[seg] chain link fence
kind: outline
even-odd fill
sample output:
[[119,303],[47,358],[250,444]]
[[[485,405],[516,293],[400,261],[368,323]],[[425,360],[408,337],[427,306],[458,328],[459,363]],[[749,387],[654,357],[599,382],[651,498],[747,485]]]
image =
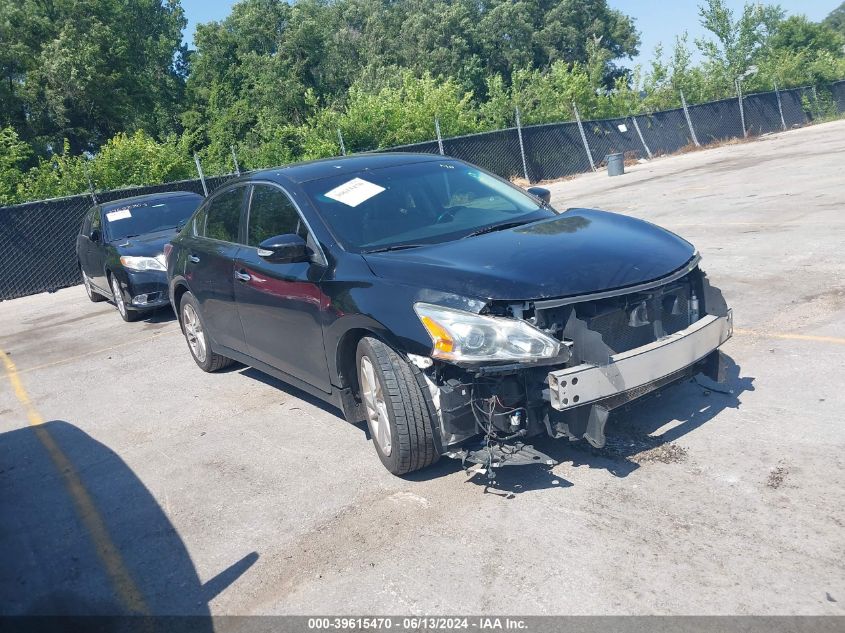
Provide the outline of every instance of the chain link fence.
[[[627,157],[646,158],[676,152],[688,146],[705,145],[730,139],[791,129],[831,115],[845,113],[845,84],[844,80],[819,89],[808,87],[754,94],[664,111],[606,120],[578,121],[524,126],[395,147],[379,151],[403,151],[442,154],[464,160],[506,178],[520,178],[532,183],[575,175],[600,168],[609,154],[624,153]],[[0,301],[75,285],[81,282],[75,251],[75,240],[84,214],[93,204],[92,195],[76,196],[28,203],[0,209]],[[196,179],[158,185],[115,190],[95,194],[99,202],[158,192],[180,190],[203,194],[202,182]],[[209,193],[234,176],[225,175],[205,178]]]
[[[0,299],[5,300],[79,284],[81,280],[76,254],[76,240],[84,214],[95,202],[90,194],[86,194],[22,204],[0,209]],[[198,179],[156,185],[123,189],[97,193],[95,198],[101,203],[128,197],[160,192],[180,190],[203,194],[202,182]],[[210,191],[233,176],[206,177],[206,183]]]
[[[533,183],[570,176],[599,168],[610,154],[623,153],[628,157],[645,158],[676,152],[686,147],[706,145],[744,136],[770,133],[804,125],[830,114],[818,92],[812,86],[742,96],[669,110],[614,119],[532,125],[444,139],[442,153],[475,164],[506,178],[521,178]],[[836,113],[845,113],[845,80],[824,89],[830,96]],[[441,153],[437,140],[381,150]],[[523,141],[521,151],[519,140],[520,133]]]

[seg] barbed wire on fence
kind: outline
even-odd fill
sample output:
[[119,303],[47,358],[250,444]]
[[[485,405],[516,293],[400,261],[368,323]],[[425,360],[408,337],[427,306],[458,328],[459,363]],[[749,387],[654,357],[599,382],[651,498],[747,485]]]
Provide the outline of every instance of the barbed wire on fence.
[[[433,121],[434,140],[383,149],[377,151],[404,151],[446,155],[466,161],[508,179],[526,179],[531,183],[561,178],[587,172],[605,163],[607,155],[621,153],[629,157],[644,158],[674,153],[691,145],[706,145],[749,135],[755,136],[802,126],[829,115],[845,113],[845,80],[832,83],[822,96],[814,86],[743,95],[738,85],[736,97],[689,106],[682,98],[683,108],[602,120],[582,121],[578,115],[574,121],[523,126],[446,138],[442,137],[439,120]],[[61,288],[81,283],[74,243],[84,214],[94,203],[91,193],[31,202],[0,209],[0,301]],[[143,194],[177,190],[199,193],[211,192],[238,174],[227,174],[176,182],[96,192],[96,200],[101,203]],[[238,172],[236,153],[232,147],[233,162]]]

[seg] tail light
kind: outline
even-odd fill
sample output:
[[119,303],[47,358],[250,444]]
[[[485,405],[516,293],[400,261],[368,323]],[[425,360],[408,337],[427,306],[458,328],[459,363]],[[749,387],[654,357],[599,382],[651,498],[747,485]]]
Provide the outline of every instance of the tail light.
[[163,251],[165,262],[168,262],[170,253],[173,249],[173,244],[171,243],[166,243],[164,246]]

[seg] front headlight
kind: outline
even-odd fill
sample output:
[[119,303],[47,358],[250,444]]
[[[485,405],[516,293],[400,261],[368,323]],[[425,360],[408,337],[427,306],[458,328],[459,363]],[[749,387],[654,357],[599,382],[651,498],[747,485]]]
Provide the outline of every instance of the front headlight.
[[529,361],[556,357],[560,350],[560,342],[519,319],[486,316],[425,303],[415,303],[414,309],[433,341],[432,357],[458,362],[513,361]]
[[121,265],[130,270],[137,271],[166,271],[166,267],[163,254],[156,257],[134,256],[120,256]]

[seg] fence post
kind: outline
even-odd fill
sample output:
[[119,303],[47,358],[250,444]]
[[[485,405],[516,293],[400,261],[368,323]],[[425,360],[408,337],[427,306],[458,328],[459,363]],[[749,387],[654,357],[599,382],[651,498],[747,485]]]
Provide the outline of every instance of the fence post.
[[739,79],[735,79],[735,83],[741,118],[741,122],[743,131],[743,136],[747,138],[747,132],[745,120],[744,111],[743,98],[741,88],[741,83]]
[[636,118],[636,116],[630,116],[632,121],[635,129],[644,148],[646,152],[649,159],[653,158],[652,152],[646,143],[642,134]]
[[774,82],[774,90],[776,95],[779,112],[783,130],[786,131],[787,128],[786,125],[783,112],[781,99],[778,87],[776,82]]
[[85,163],[84,168],[89,190],[90,195],[94,204],[99,204],[95,194],[95,190],[91,179],[90,174],[87,163]]
[[339,127],[337,130],[341,154],[342,156],[346,156],[346,151],[344,142],[341,130]]
[[435,127],[438,145],[440,155],[445,155],[442,137],[440,125],[439,121],[439,117],[435,117]]
[[238,162],[234,145],[231,145],[231,152],[233,160],[236,175],[240,177],[241,173]]
[[686,121],[688,125],[693,142],[696,147],[700,147],[700,144],[698,140],[692,123],[687,104],[682,90],[679,90],[683,109]]
[[818,98],[817,89],[815,85],[813,85],[812,88],[813,100],[816,107],[816,113],[818,118],[821,119],[822,117],[822,113],[820,105]]
[[520,114],[518,106],[515,109],[516,123],[518,135],[521,156],[525,180],[531,183],[528,171],[526,157],[524,147],[521,124]]
[[578,111],[577,106],[573,100],[572,104],[580,134],[592,171],[596,172],[596,167],[594,161],[583,127],[579,112]]
[[202,186],[204,192],[204,196],[207,197],[209,194],[204,175],[200,162],[198,155],[195,151],[194,153],[194,158],[196,166]]

